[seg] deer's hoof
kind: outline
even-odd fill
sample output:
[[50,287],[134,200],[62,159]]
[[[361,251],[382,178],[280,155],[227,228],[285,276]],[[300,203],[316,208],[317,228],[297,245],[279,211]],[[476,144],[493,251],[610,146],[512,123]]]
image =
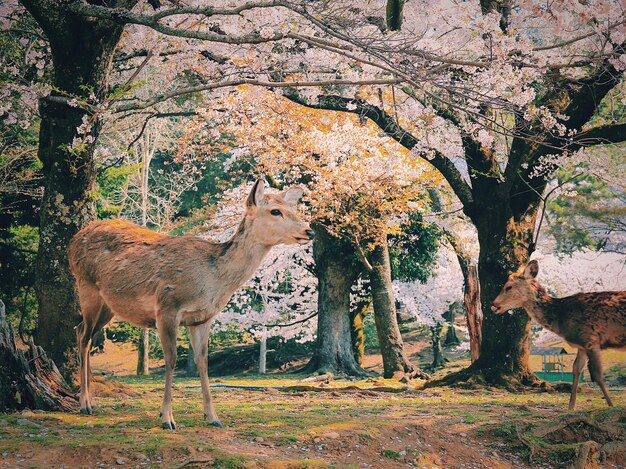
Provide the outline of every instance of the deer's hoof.
[[87,415],[91,415],[93,414],[93,410],[91,407],[87,407],[85,408],[81,408],[80,410],[80,414]]
[[210,425],[211,425],[218,428],[224,428],[224,426],[219,420],[215,420],[210,423]]
[[169,421],[171,422],[163,422],[162,424],[162,428],[166,430],[176,430],[176,425],[174,421]]

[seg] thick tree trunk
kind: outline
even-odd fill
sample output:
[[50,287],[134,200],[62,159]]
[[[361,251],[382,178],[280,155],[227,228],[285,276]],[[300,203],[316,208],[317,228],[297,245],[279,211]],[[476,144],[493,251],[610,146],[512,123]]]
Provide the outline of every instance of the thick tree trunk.
[[474,369],[479,370],[490,384],[510,386],[535,383],[537,379],[529,367],[530,331],[530,318],[524,311],[518,310],[514,314],[494,315],[489,308],[510,274],[528,261],[533,249],[532,240],[534,232],[536,211],[529,216],[516,221],[512,217],[507,221],[507,225],[501,236],[497,236],[497,231],[484,229],[481,223],[477,226],[481,248],[480,252],[478,270],[481,300],[484,310],[482,325],[482,339],[480,357],[473,364]]
[[75,365],[75,335],[74,328],[81,320],[79,304],[75,289],[75,283],[68,266],[67,247],[74,234],[89,223],[95,217],[95,206],[90,196],[95,180],[95,165],[93,159],[93,145],[81,151],[71,152],[67,149],[77,135],[76,131],[86,113],[80,109],[42,99],[40,103],[41,124],[39,150],[46,182],[40,214],[40,240],[36,264],[35,288],[39,305],[36,339],[63,371],[71,371]]
[[42,348],[37,346],[31,341],[27,350],[17,349],[14,332],[6,320],[4,304],[0,300],[0,411],[21,410],[26,408],[59,411],[70,411],[78,409],[78,399],[71,391],[53,362],[47,358]]
[[138,359],[136,373],[138,375],[149,375],[149,339],[150,333],[148,329],[143,329],[141,333],[141,337],[138,346]]
[[397,322],[395,300],[392,287],[391,270],[388,247],[385,238],[382,245],[376,247],[370,255],[370,262],[372,269],[370,273],[370,278],[375,322],[383,361],[384,378],[400,378],[409,373],[422,373],[409,360],[405,353],[403,340]]
[[318,279],[318,320],[317,343],[313,357],[307,366],[307,370],[322,373],[330,372],[337,374],[363,375],[367,374],[359,365],[354,357],[351,338],[350,309],[350,289],[356,278],[357,273],[352,261],[353,251],[348,244],[328,234],[324,227],[317,225],[314,227],[316,234],[313,245],[316,272]]
[[499,386],[515,389],[521,385],[530,385],[538,383],[538,379],[529,366],[530,332],[530,317],[521,309],[511,314],[496,315],[488,309],[506,281],[509,274],[527,262],[534,248],[533,239],[538,204],[529,204],[523,214],[514,216],[507,203],[496,197],[492,197],[492,205],[484,204],[479,214],[475,213],[472,218],[477,227],[480,246],[480,252],[478,268],[481,303],[484,309],[482,325],[482,340],[479,358],[466,369],[450,375],[432,385],[466,382]]
[[[38,157],[43,164],[45,187],[40,213],[40,242],[36,265],[35,288],[39,305],[37,341],[68,377],[76,364],[74,327],[80,320],[79,305],[72,276],[68,267],[67,248],[70,240],[76,232],[93,220],[96,210],[91,196],[96,176],[93,154],[100,127],[98,119],[80,107],[73,107],[62,101],[69,96],[92,102],[107,96],[107,74],[114,48],[119,40],[123,26],[110,22],[72,14],[66,10],[67,4],[60,2],[40,2],[36,0],[21,0],[42,28],[49,41],[54,65],[54,85],[56,89],[51,96],[40,101],[41,126]],[[89,121],[89,128],[79,133],[77,128]]]

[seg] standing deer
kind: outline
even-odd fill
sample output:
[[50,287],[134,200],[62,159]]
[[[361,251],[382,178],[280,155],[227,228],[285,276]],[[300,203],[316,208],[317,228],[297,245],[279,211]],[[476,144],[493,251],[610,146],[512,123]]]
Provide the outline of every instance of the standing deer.
[[208,340],[211,321],[226,305],[234,292],[253,275],[270,249],[277,244],[306,244],[315,236],[308,224],[299,219],[295,207],[303,192],[298,186],[277,194],[264,194],[264,180],[257,180],[247,199],[245,215],[233,237],[225,243],[215,243],[189,236],[176,237],[157,233],[123,220],[111,220],[94,222],[77,233],[70,242],[69,257],[71,271],[76,279],[83,320],[76,328],[80,365],[80,413],[91,414],[89,349],[92,337],[115,316],[143,328],[157,328],[165,357],[165,389],[161,413],[163,429],[176,429],[171,403],[172,399],[171,389],[176,358],[176,339],[178,326],[189,326],[191,341],[202,388],[205,419],[210,419],[213,426],[222,427],[213,407],[208,382]]
[[497,315],[516,308],[524,308],[532,319],[564,339],[568,344],[579,349],[573,365],[573,385],[568,409],[574,409],[580,374],[587,361],[591,377],[600,387],[608,405],[613,406],[604,381],[601,358],[601,350],[610,348],[626,350],[626,291],[580,293],[562,298],[552,298],[535,279],[538,273],[538,263],[534,260],[529,262],[523,271],[510,275],[501,292],[495,299],[491,308]]

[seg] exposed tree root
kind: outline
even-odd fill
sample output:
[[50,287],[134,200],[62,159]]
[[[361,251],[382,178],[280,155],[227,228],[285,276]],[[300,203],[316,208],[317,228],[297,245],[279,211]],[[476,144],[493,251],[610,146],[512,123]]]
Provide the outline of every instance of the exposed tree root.
[[526,387],[540,387],[550,391],[550,385],[541,381],[536,375],[529,370],[525,371],[519,371],[514,373],[493,368],[482,368],[476,365],[477,361],[469,367],[454,373],[449,374],[441,379],[430,381],[424,387],[437,387],[446,386],[463,388],[468,389],[475,389],[489,387],[503,388],[509,391],[518,391]]
[[579,413],[566,415],[557,421],[534,427],[518,425],[516,429],[516,435],[518,440],[529,449],[531,462],[535,459],[559,459],[559,463],[569,462],[569,466],[578,469],[596,467],[603,462],[608,461],[617,463],[626,460],[626,408],[612,408],[607,410],[597,411],[593,413]]
[[407,371],[404,375],[400,380],[402,382],[407,382],[414,379],[430,380],[431,376],[427,373],[422,370],[418,367],[414,367]]
[[45,410],[62,410],[67,411],[78,410],[78,400],[62,377],[53,361],[49,359],[43,349],[35,345],[31,339],[28,350],[18,350],[13,329],[6,320],[4,305],[0,300],[0,410],[20,410],[25,408]]
[[362,378],[374,377],[376,375],[360,367],[355,360],[352,364],[351,362],[334,365],[327,364],[319,367],[319,360],[315,355],[307,364],[300,368],[293,371],[303,373],[309,373],[315,375],[320,375],[331,374],[337,377],[342,376],[348,376]]

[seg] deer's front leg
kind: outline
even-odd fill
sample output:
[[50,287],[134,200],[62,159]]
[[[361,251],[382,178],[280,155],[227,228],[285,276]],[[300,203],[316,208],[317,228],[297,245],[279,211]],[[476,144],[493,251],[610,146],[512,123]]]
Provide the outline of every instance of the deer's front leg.
[[603,369],[601,357],[601,352],[599,348],[595,348],[588,351],[587,353],[589,360],[589,366],[588,366],[592,380],[597,383],[600,388],[609,407],[613,407],[613,404],[605,384],[603,373]]
[[587,354],[585,350],[579,348],[576,358],[573,364],[573,381],[571,394],[569,403],[568,407],[570,411],[575,408],[577,394],[580,374],[587,362]]
[[208,343],[210,328],[210,320],[202,325],[189,327],[191,343],[194,351],[194,357],[201,383],[203,396],[204,412],[204,417],[214,426],[222,428],[223,426],[218,418],[213,406],[210,390],[208,375]]
[[165,364],[165,389],[161,413],[162,421],[162,428],[167,429],[176,430],[176,425],[173,417],[172,408],[172,393],[173,375],[177,356],[176,343],[177,329],[178,325],[166,319],[159,318],[157,322],[157,327],[164,354]]

